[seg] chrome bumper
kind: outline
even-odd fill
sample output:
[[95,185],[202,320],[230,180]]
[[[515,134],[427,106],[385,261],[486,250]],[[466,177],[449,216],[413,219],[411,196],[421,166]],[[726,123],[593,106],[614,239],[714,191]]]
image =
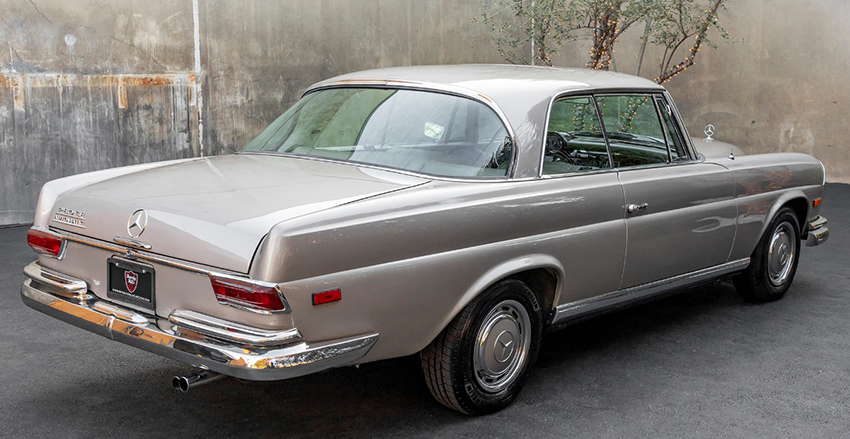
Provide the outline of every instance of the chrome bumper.
[[829,231],[826,226],[828,220],[824,217],[819,215],[808,223],[807,228],[806,246],[816,246],[826,242],[829,236]]
[[369,351],[379,336],[375,333],[318,343],[308,343],[302,340],[297,329],[270,331],[250,327],[185,310],[173,311],[168,320],[141,314],[99,299],[87,291],[85,282],[43,267],[34,261],[23,270],[28,278],[24,281],[21,293],[23,302],[31,308],[96,334],[194,366],[243,379],[268,381],[292,378],[339,366],[353,364]]

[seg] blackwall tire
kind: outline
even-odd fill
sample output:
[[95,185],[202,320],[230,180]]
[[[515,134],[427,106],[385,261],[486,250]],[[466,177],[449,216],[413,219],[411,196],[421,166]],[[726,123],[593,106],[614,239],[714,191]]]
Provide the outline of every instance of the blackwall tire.
[[514,279],[506,279],[494,285],[464,308],[432,343],[421,352],[421,362],[427,385],[437,401],[450,408],[469,415],[481,415],[495,412],[509,405],[518,395],[525,383],[538,354],[542,332],[543,320],[541,307],[535,294],[522,282]]
[[771,222],[757,245],[747,269],[734,278],[736,289],[745,300],[756,303],[775,301],[783,297],[790,287],[796,273],[801,249],[799,220],[793,211],[786,207],[780,210]]

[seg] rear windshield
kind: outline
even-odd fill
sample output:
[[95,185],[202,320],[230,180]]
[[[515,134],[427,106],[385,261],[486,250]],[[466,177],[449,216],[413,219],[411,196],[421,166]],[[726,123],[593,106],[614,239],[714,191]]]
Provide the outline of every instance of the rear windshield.
[[376,165],[439,176],[452,177],[497,178],[506,176],[513,153],[513,148],[505,126],[491,109],[477,101],[452,95],[424,91],[369,88],[332,88],[309,93],[245,146],[244,151],[269,151]]

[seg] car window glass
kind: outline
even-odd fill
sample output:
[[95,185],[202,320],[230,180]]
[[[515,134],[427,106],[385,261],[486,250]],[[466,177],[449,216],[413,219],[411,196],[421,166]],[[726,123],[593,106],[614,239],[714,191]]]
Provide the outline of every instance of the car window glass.
[[610,162],[604,139],[593,101],[588,97],[573,97],[558,99],[552,104],[547,131],[545,148],[542,167],[542,174],[547,175],[596,170],[610,168]]
[[409,90],[366,88],[335,88],[310,93],[280,117],[245,147],[246,151],[273,151],[379,165],[435,175],[454,177],[506,177],[514,150],[507,130],[495,113],[480,102],[448,94]]
[[654,101],[650,95],[635,95],[610,95],[598,96],[597,100],[604,125],[615,167],[620,168],[669,162],[668,150],[663,129],[660,122]]
[[673,120],[670,108],[664,101],[659,98],[657,102],[661,110],[662,122],[669,146],[672,160],[683,159],[688,159],[689,157],[685,146]]

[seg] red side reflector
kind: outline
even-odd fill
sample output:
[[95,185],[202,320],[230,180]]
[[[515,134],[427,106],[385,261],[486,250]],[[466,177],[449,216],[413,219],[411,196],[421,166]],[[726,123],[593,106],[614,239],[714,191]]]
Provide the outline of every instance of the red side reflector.
[[813,207],[817,207],[821,205],[822,201],[822,198],[815,198],[813,202]]
[[60,255],[62,249],[63,239],[59,236],[52,233],[36,229],[30,229],[27,233],[27,243],[37,253],[50,255],[56,257]]
[[283,311],[285,308],[278,291],[274,286],[265,286],[259,285],[246,281],[210,276],[211,284],[217,299],[220,303],[229,304],[265,311]]
[[341,289],[334,289],[326,291],[317,293],[313,293],[312,298],[312,302],[314,306],[332,302],[341,301]]

